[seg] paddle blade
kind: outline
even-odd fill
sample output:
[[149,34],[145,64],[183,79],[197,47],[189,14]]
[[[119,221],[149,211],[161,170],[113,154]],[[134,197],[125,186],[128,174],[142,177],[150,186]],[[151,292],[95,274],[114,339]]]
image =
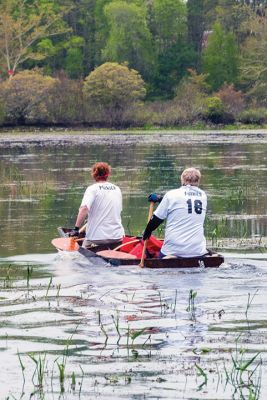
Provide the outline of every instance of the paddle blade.
[[64,238],[66,237],[63,238],[56,238],[51,241],[52,244],[56,249],[64,251],[78,251],[80,246],[78,244],[73,237]]
[[125,259],[123,260],[132,259],[137,259],[137,257],[136,256],[131,254],[118,251],[114,250],[103,250],[96,253],[96,254],[102,257],[110,259]]

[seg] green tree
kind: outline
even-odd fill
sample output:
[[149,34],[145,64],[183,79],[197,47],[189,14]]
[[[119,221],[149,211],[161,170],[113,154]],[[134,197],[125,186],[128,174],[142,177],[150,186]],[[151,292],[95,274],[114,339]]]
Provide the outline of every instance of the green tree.
[[187,23],[187,13],[186,4],[180,0],[154,0],[151,7],[151,20],[150,24],[154,39],[157,57],[157,72],[154,81],[154,95],[158,96],[173,97],[177,85],[186,72],[187,68],[194,65],[195,59],[195,54],[191,46],[188,42]]
[[10,75],[13,75],[19,65],[28,60],[39,60],[45,58],[45,54],[37,51],[34,47],[41,39],[61,34],[67,30],[66,26],[63,21],[63,15],[67,12],[67,8],[51,2],[34,0],[30,1],[18,0],[2,0],[0,3],[0,53],[2,60],[5,64]]
[[121,65],[117,63],[105,63],[97,68],[85,79],[83,91],[87,104],[90,118],[95,115],[104,122],[113,125],[120,124],[126,111],[130,108],[139,103],[144,97],[146,93],[144,81],[136,70],[130,69],[125,65]]
[[205,0],[187,0],[187,13],[188,35],[188,39],[190,43],[192,43],[194,49],[199,56],[202,49],[202,43],[203,35],[205,28]]
[[103,51],[103,59],[109,61],[115,61],[119,63],[128,62],[130,67],[138,70],[142,76],[149,79],[153,73],[154,63],[154,55],[151,35],[147,26],[145,8],[132,3],[128,3],[125,1],[113,1],[105,7],[105,14],[110,28],[108,40],[106,46]]
[[206,48],[203,52],[203,72],[208,74],[207,82],[208,82],[213,90],[216,90],[225,83],[236,83],[238,76],[238,65],[239,61],[238,50],[234,34],[230,32],[225,32],[219,23],[214,24],[212,33],[208,39],[208,44]]
[[241,83],[248,95],[255,99],[266,106],[267,104],[267,23],[266,19],[256,18],[251,27],[252,34],[246,41],[242,49],[242,54],[240,70],[241,78],[240,76]]
[[66,46],[66,56],[64,64],[65,70],[70,78],[74,78],[77,79],[83,75],[83,51],[85,43],[83,38],[78,36],[72,36],[70,40],[66,43],[65,48]]

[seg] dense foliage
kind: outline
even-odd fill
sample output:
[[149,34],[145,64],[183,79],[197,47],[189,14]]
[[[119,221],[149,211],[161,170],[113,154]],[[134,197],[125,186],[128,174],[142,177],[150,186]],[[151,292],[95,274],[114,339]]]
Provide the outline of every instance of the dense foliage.
[[[265,121],[266,111],[261,118],[256,118],[258,109],[264,110],[267,105],[267,77],[266,73],[267,53],[267,0],[74,0],[0,0],[0,95],[1,123],[94,124],[112,126],[155,124],[162,125],[183,125],[201,121],[216,123],[224,123],[236,121]],[[116,97],[114,102],[111,94],[111,88]],[[146,95],[145,103],[139,103]]]

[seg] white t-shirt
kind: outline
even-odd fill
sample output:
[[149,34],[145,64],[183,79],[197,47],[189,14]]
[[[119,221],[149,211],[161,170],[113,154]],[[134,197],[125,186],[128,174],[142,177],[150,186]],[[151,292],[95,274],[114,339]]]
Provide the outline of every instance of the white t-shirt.
[[122,201],[122,195],[119,187],[109,182],[97,182],[87,188],[82,199],[81,206],[86,206],[88,209],[88,221],[86,231],[86,240],[93,240],[120,239],[125,235],[121,221]]
[[199,256],[203,255],[207,252],[206,247],[206,240],[204,236],[204,223],[207,206],[207,197],[204,191],[194,186],[187,185],[170,191],[166,193],[161,202],[154,213],[160,219],[167,219],[166,223],[165,236],[163,246],[161,250],[163,254],[168,255],[172,254],[173,255],[184,257]]

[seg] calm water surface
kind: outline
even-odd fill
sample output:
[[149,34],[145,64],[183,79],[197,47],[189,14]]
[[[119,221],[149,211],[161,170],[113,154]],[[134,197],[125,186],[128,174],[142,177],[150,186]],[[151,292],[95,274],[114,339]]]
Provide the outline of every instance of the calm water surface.
[[[165,141],[161,144],[114,145],[104,144],[68,147],[63,146],[0,149],[1,184],[0,189],[1,236],[0,253],[0,399],[87,399],[91,398],[124,399],[267,399],[266,371],[267,305],[267,255],[264,245],[267,234],[266,193],[267,189],[267,144],[169,144]],[[90,182],[90,165],[99,160],[108,161],[113,167],[112,181],[120,185],[124,198],[123,222],[127,233],[140,234],[144,228],[148,210],[147,195],[154,190],[161,193],[177,186],[177,177],[186,166],[193,165],[200,168],[203,174],[202,187],[208,194],[209,210],[206,227],[206,235],[214,246],[221,246],[226,262],[218,269],[173,270],[169,271],[140,270],[136,267],[101,267],[90,265],[78,253],[57,254],[49,243],[57,235],[56,226],[72,226],[85,188]]]

